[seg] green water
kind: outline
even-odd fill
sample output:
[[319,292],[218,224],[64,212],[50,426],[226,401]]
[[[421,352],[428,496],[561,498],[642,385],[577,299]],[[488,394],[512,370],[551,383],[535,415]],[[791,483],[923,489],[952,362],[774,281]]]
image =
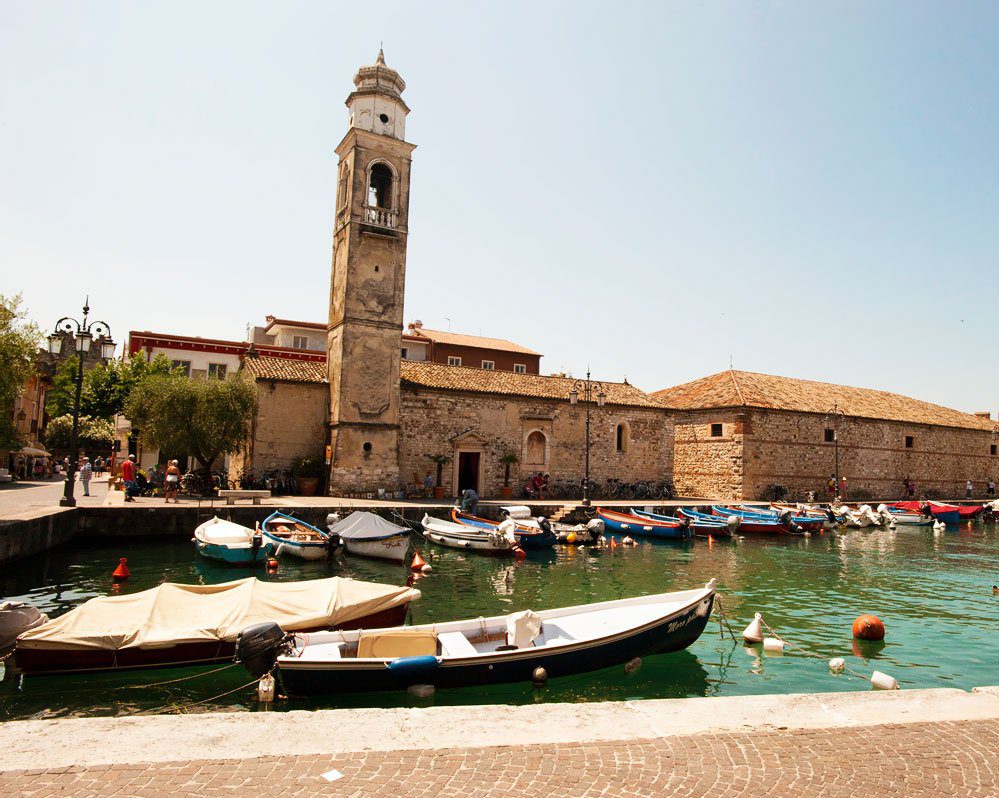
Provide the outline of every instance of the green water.
[[[422,702],[403,693],[357,695],[276,702],[277,709],[610,700],[872,689],[859,678],[828,673],[827,658],[845,656],[850,667],[867,673],[876,668],[897,677],[903,688],[970,687],[999,683],[999,596],[992,595],[992,585],[999,582],[999,533],[994,526],[966,524],[942,534],[923,528],[847,532],[802,538],[747,539],[710,545],[700,539],[690,544],[646,543],[637,547],[595,550],[563,547],[516,562],[420,546],[434,553],[434,572],[416,582],[424,597],[412,605],[412,621],[417,623],[561,606],[700,586],[717,577],[721,604],[737,636],[756,610],[789,641],[822,655],[822,660],[797,653],[771,656],[719,635],[719,624],[713,619],[700,639],[686,651],[645,658],[640,670],[627,676],[621,667],[551,681],[542,691],[524,684],[442,691]],[[209,674],[210,668],[45,677],[4,676],[0,684],[0,719],[116,714],[184,707],[188,711],[257,709],[252,688],[215,698],[246,683],[250,677],[237,666]],[[126,556],[133,575],[126,590],[142,590],[163,581],[215,583],[247,576],[247,571],[222,567],[195,555],[188,539],[80,542],[16,563],[0,575],[0,597],[27,599],[53,617],[110,588],[110,575],[121,556]],[[340,575],[401,585],[408,575],[402,567],[353,557],[329,563],[282,559],[276,579],[287,580]],[[851,621],[862,612],[876,613],[887,625],[884,644],[857,644],[850,638]],[[195,674],[201,677],[170,684],[154,684]]]

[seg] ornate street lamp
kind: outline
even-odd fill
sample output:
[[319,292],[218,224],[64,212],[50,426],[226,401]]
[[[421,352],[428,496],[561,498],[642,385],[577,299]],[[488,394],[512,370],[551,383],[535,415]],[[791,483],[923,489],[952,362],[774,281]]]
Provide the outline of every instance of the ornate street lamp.
[[[838,433],[844,414],[838,410],[838,403],[834,403],[833,407],[828,410],[825,416],[825,429],[832,431],[832,441],[834,444],[834,463],[835,467],[834,476],[836,484],[834,495],[838,495],[841,483],[838,447]],[[830,428],[830,419],[833,418],[833,426]]]
[[83,310],[82,323],[71,317],[64,317],[57,322],[53,333],[48,336],[50,354],[57,356],[62,354],[64,340],[68,339],[74,342],[74,348],[78,355],[78,364],[75,382],[75,393],[71,442],[71,457],[69,467],[67,471],[64,495],[60,502],[60,506],[75,506],[74,489],[74,478],[78,467],[79,453],[78,433],[84,364],[85,357],[95,339],[100,349],[101,357],[107,361],[114,356],[116,343],[112,340],[110,326],[102,321],[88,322],[89,308],[89,297],[87,297]]
[[590,506],[590,474],[590,406],[594,402],[602,408],[605,404],[607,396],[601,383],[590,379],[590,372],[588,368],[585,380],[576,380],[573,384],[569,393],[570,404],[575,405],[582,399],[585,407],[585,462],[583,486],[583,506]]

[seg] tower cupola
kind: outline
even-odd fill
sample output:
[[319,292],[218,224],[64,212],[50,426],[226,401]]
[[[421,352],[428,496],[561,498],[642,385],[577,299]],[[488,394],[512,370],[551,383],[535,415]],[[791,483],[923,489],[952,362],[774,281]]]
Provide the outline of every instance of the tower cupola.
[[407,85],[397,72],[386,65],[383,52],[380,48],[375,64],[360,67],[354,77],[355,90],[347,97],[346,104],[350,112],[349,122],[350,126],[401,140],[405,139],[405,119],[410,110],[401,96]]

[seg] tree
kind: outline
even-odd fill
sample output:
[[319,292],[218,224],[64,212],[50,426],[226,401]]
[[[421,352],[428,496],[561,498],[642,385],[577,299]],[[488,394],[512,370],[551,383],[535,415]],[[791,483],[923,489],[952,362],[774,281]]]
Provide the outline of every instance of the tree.
[[452,458],[445,454],[436,454],[434,455],[428,455],[428,458],[436,464],[436,481],[435,485],[439,488],[442,486],[443,470],[444,467],[451,462]]
[[511,451],[507,451],[501,456],[500,461],[504,466],[504,487],[509,487],[511,466],[518,463],[519,461],[517,454]]
[[[112,420],[115,415],[122,413],[133,389],[147,377],[156,375],[167,376],[175,372],[179,375],[183,373],[180,369],[173,369],[168,358],[160,353],[149,363],[141,353],[136,353],[128,360],[114,360],[95,365],[84,373],[83,387],[81,394],[81,414],[99,419]],[[78,364],[77,357],[73,356],[60,363],[54,378],[54,386],[47,394],[46,409],[51,417],[72,413],[75,393],[75,383]]]
[[[110,421],[81,415],[78,436],[79,445],[84,451],[105,453],[111,450],[115,437],[113,426]],[[69,450],[71,446],[72,422],[72,414],[66,414],[51,420],[46,427],[45,436],[46,444],[50,449]]]
[[24,385],[36,372],[35,358],[40,340],[40,333],[36,325],[28,320],[26,313],[21,307],[21,295],[9,297],[0,295],[0,449],[12,449],[20,446],[13,415],[15,401]]
[[204,471],[209,471],[220,457],[241,450],[247,440],[250,420],[256,406],[256,388],[253,382],[241,374],[227,380],[181,379],[156,374],[145,378],[133,388],[126,403],[125,413],[139,433],[143,446],[192,455]]

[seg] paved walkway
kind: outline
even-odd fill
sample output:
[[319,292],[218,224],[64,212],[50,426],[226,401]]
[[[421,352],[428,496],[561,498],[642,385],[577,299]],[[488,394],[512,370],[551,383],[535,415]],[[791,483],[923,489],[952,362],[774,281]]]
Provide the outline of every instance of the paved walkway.
[[[0,484],[0,519],[15,518],[42,508],[48,509],[57,508],[65,490],[65,479],[55,478],[50,480],[26,481]],[[91,497],[85,497],[81,486],[78,481],[74,487],[74,494],[78,506],[102,506],[105,502],[108,490],[106,477],[99,480],[92,480],[90,486]]]

